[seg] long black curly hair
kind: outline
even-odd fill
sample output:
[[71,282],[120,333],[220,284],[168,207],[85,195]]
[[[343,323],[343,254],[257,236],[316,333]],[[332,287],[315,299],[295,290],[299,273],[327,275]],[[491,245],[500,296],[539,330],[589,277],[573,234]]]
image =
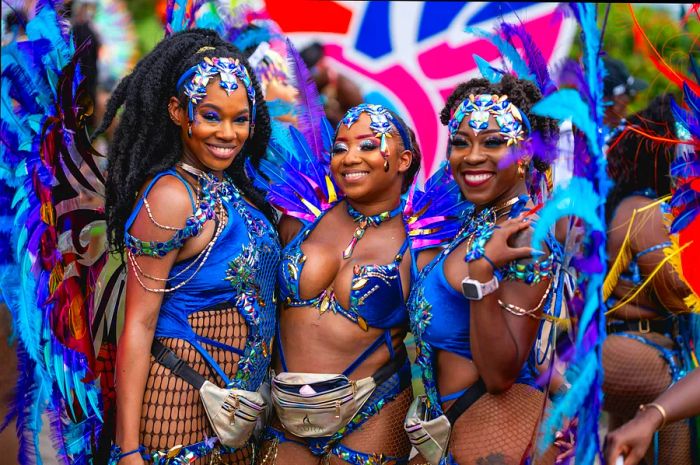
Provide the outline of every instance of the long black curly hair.
[[663,196],[671,193],[670,165],[675,153],[675,144],[660,139],[676,140],[674,128],[675,122],[671,109],[671,94],[664,94],[657,97],[644,109],[628,118],[625,127],[618,136],[609,142],[609,148],[607,153],[608,173],[615,184],[608,195],[606,206],[606,218],[610,221],[616,208],[623,199],[633,193],[651,189],[654,196]]
[[[188,103],[185,94],[176,95],[177,81],[184,72],[207,57],[225,57],[238,59],[246,68],[255,90],[256,100],[255,130],[231,165],[226,171],[240,191],[272,220],[274,216],[271,207],[265,202],[264,195],[253,186],[245,171],[246,159],[250,159],[255,167],[265,152],[271,131],[269,115],[259,84],[245,57],[237,48],[221,39],[215,31],[203,29],[193,29],[174,34],[164,39],[136,65],[135,69],[119,83],[108,103],[104,119],[93,138],[105,131],[110,125],[119,109],[123,107],[120,121],[109,149],[106,188],[106,209],[109,243],[113,250],[121,252],[124,247],[125,223],[132,210],[137,192],[148,178],[175,165],[181,158],[183,150],[180,128],[169,117],[168,104],[171,96],[177,96],[184,107]],[[200,52],[203,47],[214,47]]]
[[[558,138],[559,130],[557,122],[553,119],[536,115],[531,112],[532,107],[543,97],[537,86],[531,80],[519,79],[512,75],[506,73],[499,83],[492,83],[488,80],[483,78],[475,78],[459,85],[448,98],[445,105],[440,114],[440,119],[443,125],[448,125],[453,113],[462,101],[468,98],[470,94],[486,94],[507,95],[509,101],[517,107],[528,118],[533,132],[538,132],[548,146],[554,147]],[[548,169],[549,165],[545,160],[550,158],[541,157],[534,153],[533,158],[533,164],[536,170],[542,173]]]

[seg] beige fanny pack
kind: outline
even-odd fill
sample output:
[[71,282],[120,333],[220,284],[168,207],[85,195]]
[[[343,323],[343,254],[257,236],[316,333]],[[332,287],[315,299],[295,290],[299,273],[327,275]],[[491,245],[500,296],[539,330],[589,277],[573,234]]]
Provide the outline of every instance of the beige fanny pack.
[[357,381],[350,380],[345,374],[323,374],[287,372],[278,374],[273,377],[271,385],[271,401],[279,419],[284,427],[293,434],[300,437],[326,437],[332,435],[349,423],[365,404],[376,388],[387,380],[400,369],[407,359],[405,347],[402,347],[396,356],[371,376]]
[[447,452],[452,426],[462,413],[485,393],[485,386],[480,378],[476,384],[467,389],[444,414],[432,419],[429,418],[428,400],[425,395],[418,396],[410,406],[404,423],[404,428],[411,443],[431,465],[438,465]]
[[200,396],[210,423],[221,444],[229,447],[238,448],[245,445],[253,433],[259,418],[263,416],[267,405],[261,393],[231,388],[221,388],[208,381],[185,362],[176,356],[173,352],[158,341],[154,340],[151,351],[157,362],[171,370],[171,372],[199,390]]

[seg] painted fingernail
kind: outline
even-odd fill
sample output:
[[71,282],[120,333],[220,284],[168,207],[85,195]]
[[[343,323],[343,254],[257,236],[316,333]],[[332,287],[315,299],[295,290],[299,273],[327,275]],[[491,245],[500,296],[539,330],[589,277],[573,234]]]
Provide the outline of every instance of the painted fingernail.
[[531,253],[532,256],[534,257],[538,257],[546,255],[546,252],[538,250],[533,250]]

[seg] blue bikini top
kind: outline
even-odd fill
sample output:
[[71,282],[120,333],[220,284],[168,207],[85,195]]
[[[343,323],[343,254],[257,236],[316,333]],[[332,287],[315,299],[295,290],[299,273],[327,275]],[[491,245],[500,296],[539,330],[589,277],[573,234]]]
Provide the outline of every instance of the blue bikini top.
[[[157,321],[155,337],[185,339],[198,351],[228,386],[256,390],[266,375],[270,359],[269,348],[274,337],[276,317],[275,275],[280,255],[280,247],[276,232],[263,213],[250,205],[228,179],[220,185],[222,203],[227,213],[227,222],[202,265],[203,256],[197,255],[174,264],[168,277],[167,288],[178,288],[164,295]],[[249,328],[244,350],[195,334],[187,317],[194,312],[226,308],[236,307]],[[136,205],[126,224],[126,236],[134,244],[143,243],[131,237],[128,231],[152,188],[162,176],[174,176],[188,188],[194,214],[187,221],[184,229],[193,229],[184,238],[179,229],[170,241],[148,243],[148,252],[140,255],[160,256],[160,252],[181,246],[186,239],[199,233],[202,228],[189,228],[191,224],[203,223],[195,218],[202,209],[202,203],[198,206],[187,182],[174,168],[155,175]],[[230,379],[202,344],[237,353],[240,357],[235,379]]]
[[329,310],[342,315],[359,325],[365,331],[370,327],[389,329],[404,326],[409,321],[400,274],[400,264],[409,247],[408,236],[391,263],[380,265],[354,265],[348,309],[344,308],[338,301],[331,286],[311,299],[301,299],[299,285],[306,257],[301,249],[301,245],[328,211],[333,208],[329,208],[312,223],[305,226],[283,250],[278,277],[280,289],[280,297],[288,307],[315,307],[322,313]]

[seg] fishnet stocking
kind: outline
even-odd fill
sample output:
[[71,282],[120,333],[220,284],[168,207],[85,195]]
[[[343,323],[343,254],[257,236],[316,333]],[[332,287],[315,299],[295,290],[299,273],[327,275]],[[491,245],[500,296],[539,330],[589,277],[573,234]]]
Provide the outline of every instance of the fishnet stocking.
[[[141,442],[149,450],[158,450],[167,449],[177,445],[191,445],[214,435],[196,389],[171,373],[153,359],[145,391],[140,424]],[[189,322],[196,334],[240,349],[244,347],[247,335],[247,327],[245,321],[236,308],[224,308],[196,312],[189,316]],[[212,381],[222,386],[222,381],[209,366],[200,354],[186,340],[171,338],[164,338],[160,341],[195,370]],[[231,379],[236,374],[238,355],[206,344],[202,344]],[[224,463],[241,465],[250,463],[251,451],[247,448],[220,457]],[[209,456],[193,463],[198,464],[209,464]]]
[[[386,404],[380,411],[365,422],[359,429],[354,431],[340,442],[346,446],[359,452],[372,453],[403,457],[408,456],[411,448],[410,443],[403,429],[404,418],[412,400],[412,390],[409,386],[392,401]],[[314,456],[305,446],[291,442],[276,444],[276,440],[268,440],[262,444],[259,456],[264,460],[258,465],[315,465],[328,463],[332,465],[348,465],[345,461],[331,454],[327,463],[323,457]],[[285,431],[276,417],[272,422],[272,426],[280,431]],[[287,437],[292,437],[291,433],[286,433]]]
[[545,399],[543,393],[527,385],[515,384],[507,392],[497,395],[485,394],[457,419],[451,436],[449,449],[456,461],[461,465],[519,465],[537,430],[538,423]]
[[[651,402],[669,387],[672,381],[667,364],[656,349],[637,341],[622,336],[610,335],[604,343],[603,350],[604,381],[603,385],[604,397],[604,409],[611,414],[611,429],[631,419],[636,413],[640,404]],[[659,435],[659,463],[667,465],[686,465],[691,463],[690,431],[686,421],[674,423],[663,428]],[[641,335],[651,341],[670,349],[674,346],[670,339],[660,334],[651,332]],[[650,447],[647,457],[647,463],[653,463],[653,447]]]
[[[392,401],[388,403],[376,414],[371,417],[358,429],[343,439],[341,443],[354,450],[361,452],[381,453],[395,457],[408,457],[411,446],[403,427],[405,417],[413,398],[411,387],[405,389]],[[334,456],[329,463],[341,465],[346,463]]]

